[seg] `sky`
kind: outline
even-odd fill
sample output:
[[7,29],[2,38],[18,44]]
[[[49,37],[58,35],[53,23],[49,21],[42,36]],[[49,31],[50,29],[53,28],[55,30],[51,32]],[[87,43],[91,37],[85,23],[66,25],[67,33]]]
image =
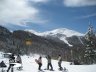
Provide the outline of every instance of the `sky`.
[[47,31],[59,28],[66,28],[77,31],[83,33],[85,33],[87,31],[89,23],[90,24],[94,27],[95,30],[96,28],[96,0],[0,0],[0,25],[1,25],[8,28],[8,29],[13,30],[23,30],[27,29],[31,30],[31,29],[36,31],[41,32]]

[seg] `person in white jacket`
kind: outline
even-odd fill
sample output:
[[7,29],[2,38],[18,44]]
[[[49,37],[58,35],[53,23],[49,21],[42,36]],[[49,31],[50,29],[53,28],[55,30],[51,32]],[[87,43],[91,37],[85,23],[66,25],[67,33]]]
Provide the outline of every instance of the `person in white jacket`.
[[39,65],[38,70],[41,70],[42,64],[42,58],[41,55],[37,61],[38,65]]

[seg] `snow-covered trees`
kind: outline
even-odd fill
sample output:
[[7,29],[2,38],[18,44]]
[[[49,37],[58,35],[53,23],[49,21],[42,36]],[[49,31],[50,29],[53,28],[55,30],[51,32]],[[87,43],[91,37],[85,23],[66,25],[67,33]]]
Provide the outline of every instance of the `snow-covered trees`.
[[85,34],[86,46],[85,53],[84,58],[85,56],[85,62],[88,64],[92,64],[96,62],[96,58],[95,60],[96,54],[95,41],[96,35],[95,37],[95,33],[92,26],[90,24],[88,30],[89,31]]

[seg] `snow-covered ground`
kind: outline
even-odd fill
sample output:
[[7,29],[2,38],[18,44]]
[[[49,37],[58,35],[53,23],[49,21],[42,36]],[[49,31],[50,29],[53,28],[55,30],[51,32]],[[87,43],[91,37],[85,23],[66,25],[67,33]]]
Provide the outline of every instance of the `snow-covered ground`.
[[[25,56],[27,55],[21,57],[23,62],[23,70],[19,71],[16,69],[18,68],[14,68],[14,72],[34,72],[38,72],[38,66],[36,62],[35,63],[35,59],[38,59],[39,56],[36,55],[32,56]],[[68,70],[68,72],[96,72],[96,65],[70,65],[69,62],[67,62],[63,61],[62,66],[62,67],[66,67]],[[58,68],[58,61],[56,60],[52,60],[52,64],[55,71],[54,72],[61,72],[63,71],[59,71]],[[46,58],[44,58],[42,59],[43,63],[42,69],[45,69],[47,65],[47,61]],[[0,57],[0,62],[3,60],[6,64],[8,67],[8,59],[6,58],[2,58],[1,54]],[[52,72],[52,71],[45,70],[45,72]],[[6,70],[8,68],[4,69]],[[0,70],[1,72],[1,67]],[[5,72],[6,72],[7,71],[5,71]]]

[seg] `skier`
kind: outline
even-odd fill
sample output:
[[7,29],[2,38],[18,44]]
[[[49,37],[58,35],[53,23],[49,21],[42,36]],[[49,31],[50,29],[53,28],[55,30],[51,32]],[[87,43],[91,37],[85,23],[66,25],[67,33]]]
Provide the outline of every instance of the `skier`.
[[1,71],[1,72],[5,72],[5,70],[3,68],[6,68],[7,67],[5,63],[4,62],[3,60],[0,64],[0,68],[1,68],[3,69]]
[[[16,60],[16,62],[22,64],[22,60],[19,54],[18,53]],[[18,70],[22,69],[22,66],[17,68]]]
[[15,58],[13,53],[9,58],[9,68],[8,66],[7,72],[9,72],[9,71],[11,67],[11,72],[13,72],[13,68],[14,64],[11,64],[15,62]]
[[51,69],[53,72],[53,68],[51,62],[51,58],[48,54],[47,57],[46,57],[48,62],[47,65],[47,70],[49,70],[49,65],[51,67],[50,71]]
[[3,60],[0,64],[0,67],[7,67],[5,63],[4,62]]
[[40,56],[38,60],[36,58],[35,60],[38,65],[39,65],[38,70],[42,71],[41,70],[42,62],[42,57]]
[[63,70],[62,65],[61,67],[62,59],[61,55],[59,55],[58,60],[58,62],[59,70]]

